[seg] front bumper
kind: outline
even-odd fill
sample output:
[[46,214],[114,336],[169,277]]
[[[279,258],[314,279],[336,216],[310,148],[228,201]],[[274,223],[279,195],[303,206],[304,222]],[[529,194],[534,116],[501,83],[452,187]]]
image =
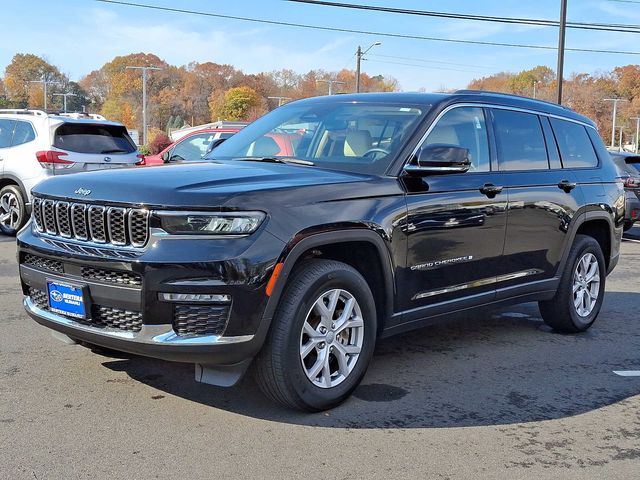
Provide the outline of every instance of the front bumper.
[[[126,259],[105,247],[100,249],[78,248],[73,242],[55,241],[26,229],[18,237],[18,254],[25,309],[32,318],[42,325],[81,341],[120,351],[172,361],[225,366],[240,364],[253,358],[261,348],[270,323],[264,312],[268,300],[265,289],[269,274],[283,243],[269,235],[260,239],[209,240],[193,239],[152,239],[149,245],[134,258]],[[49,311],[47,299],[47,282],[69,283],[82,286],[88,293],[90,314],[88,320],[78,320]],[[185,301],[165,301],[159,298],[161,293],[182,294],[220,294],[230,296],[231,302],[222,311],[225,316],[221,329],[185,330],[182,321],[201,327],[202,318],[200,309],[217,306]]]
[[78,340],[120,351],[172,361],[219,365],[229,365],[238,363],[254,355],[252,345],[256,335],[249,335],[229,337],[212,335],[208,336],[180,337],[174,331],[172,325],[143,325],[139,332],[120,331],[116,329],[100,329],[82,324],[71,319],[40,308],[27,295],[23,302],[26,312],[38,323]]

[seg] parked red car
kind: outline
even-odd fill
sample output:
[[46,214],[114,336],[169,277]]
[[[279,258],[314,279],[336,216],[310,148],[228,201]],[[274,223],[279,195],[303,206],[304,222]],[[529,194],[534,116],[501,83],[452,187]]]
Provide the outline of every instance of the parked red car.
[[158,154],[145,156],[145,160],[144,165],[161,165],[168,162],[197,161],[201,159],[207,153],[212,142],[221,139],[226,139],[231,137],[241,129],[240,127],[230,127],[228,128],[220,128],[204,129],[193,132],[181,138],[167,147]]

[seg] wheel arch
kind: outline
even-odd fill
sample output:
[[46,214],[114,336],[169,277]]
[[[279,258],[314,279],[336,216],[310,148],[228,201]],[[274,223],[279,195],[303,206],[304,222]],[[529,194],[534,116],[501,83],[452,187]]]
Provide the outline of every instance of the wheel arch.
[[602,250],[608,274],[615,265],[612,255],[612,250],[616,239],[615,234],[616,228],[611,215],[606,212],[589,211],[581,213],[573,222],[568,236],[558,274],[564,270],[570,249],[574,242],[577,235],[581,234],[593,237],[599,244]]
[[[298,241],[284,252],[278,262],[283,264],[276,281],[266,306],[264,317],[270,322],[274,315],[278,304],[289,277],[295,268],[303,260],[310,257],[337,260],[352,266],[361,273],[369,285],[376,303],[378,326],[379,332],[383,329],[385,322],[393,312],[395,285],[391,255],[384,240],[379,234],[367,229],[355,229],[351,230],[340,230],[311,234]],[[368,261],[363,263],[363,257],[349,248],[361,246],[368,250],[364,254]],[[375,254],[375,263],[367,255]]]

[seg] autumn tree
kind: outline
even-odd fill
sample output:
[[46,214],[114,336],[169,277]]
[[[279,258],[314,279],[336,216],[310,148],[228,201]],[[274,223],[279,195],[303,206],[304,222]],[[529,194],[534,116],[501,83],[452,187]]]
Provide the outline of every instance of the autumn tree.
[[212,119],[216,119],[232,121],[248,121],[257,118],[260,114],[264,113],[264,101],[255,90],[249,87],[244,86],[232,88],[225,92],[222,96],[216,95],[212,95],[210,106]]
[[24,108],[29,107],[44,107],[44,91],[42,83],[31,83],[35,81],[43,80],[51,83],[49,94],[62,89],[69,84],[68,78],[60,72],[57,68],[35,54],[15,54],[10,64],[6,67],[4,81],[5,88],[7,96],[16,107]]

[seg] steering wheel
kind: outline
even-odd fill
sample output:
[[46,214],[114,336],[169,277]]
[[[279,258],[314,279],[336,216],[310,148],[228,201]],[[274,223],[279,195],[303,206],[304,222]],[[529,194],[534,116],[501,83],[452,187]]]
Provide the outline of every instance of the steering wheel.
[[[389,153],[391,152],[387,150],[379,147],[375,147],[366,151],[362,156],[362,157],[366,157],[373,153],[381,153],[387,155],[391,154]],[[375,158],[375,155],[371,156]]]

